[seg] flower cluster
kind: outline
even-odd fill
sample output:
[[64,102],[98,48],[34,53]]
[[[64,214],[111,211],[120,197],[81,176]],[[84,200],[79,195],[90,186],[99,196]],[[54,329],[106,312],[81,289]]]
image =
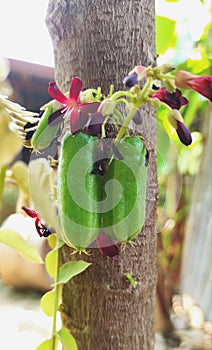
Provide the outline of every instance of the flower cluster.
[[[182,94],[179,88],[187,89],[191,89],[197,92],[207,98],[212,102],[212,76],[204,76],[200,77],[188,72],[181,70],[177,71],[175,77],[169,74],[175,68],[167,63],[163,65],[152,69],[151,67],[137,66],[124,78],[123,82],[127,88],[132,88],[139,83],[142,79],[149,77],[152,82],[152,86],[153,92],[149,94],[150,99],[155,99],[161,101],[158,104],[150,100],[149,102],[158,107],[162,104],[169,108],[168,118],[171,124],[175,129],[180,141],[187,146],[192,143],[192,138],[189,131],[184,124],[183,119],[179,111],[180,108],[188,104],[189,102]],[[153,85],[155,81],[160,80],[164,86],[157,88],[157,85]]]
[[[48,115],[47,127],[51,128],[61,123],[65,120],[68,120],[71,134],[74,135],[82,131],[98,138],[98,155],[97,160],[93,165],[92,174],[104,176],[106,172],[105,162],[111,157],[111,154],[118,159],[123,159],[116,145],[125,135],[129,135],[128,127],[132,120],[136,125],[143,123],[142,112],[142,105],[148,103],[157,108],[164,105],[167,110],[166,121],[174,128],[179,139],[184,146],[189,146],[192,142],[191,134],[184,122],[180,109],[188,105],[189,101],[182,94],[181,89],[188,89],[193,90],[212,101],[212,76],[206,76],[200,77],[191,73],[180,70],[174,76],[172,72],[175,68],[171,65],[165,64],[158,67],[152,67],[136,66],[123,80],[124,87],[123,91],[114,91],[111,85],[109,96],[103,96],[100,88],[96,89],[92,89],[82,90],[82,81],[77,77],[73,78],[68,93],[64,94],[59,88],[55,82],[50,82],[48,90],[50,95],[56,103],[57,107]],[[119,254],[119,250],[115,242],[100,229],[100,231],[95,241],[96,245],[99,249],[100,253],[117,261]],[[22,208],[27,214],[35,220],[35,226],[40,237],[47,237],[54,231],[42,223],[37,212],[22,206]],[[107,133],[110,128],[117,134],[115,139],[106,138]],[[126,115],[121,113],[119,107],[124,104]],[[148,152],[145,159],[148,165]]]

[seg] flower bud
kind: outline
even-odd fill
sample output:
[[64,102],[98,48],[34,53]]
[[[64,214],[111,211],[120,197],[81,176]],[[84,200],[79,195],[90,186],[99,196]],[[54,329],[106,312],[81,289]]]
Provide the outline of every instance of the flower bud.
[[189,131],[186,127],[183,122],[177,120],[177,122],[176,120],[177,126],[176,131],[180,140],[183,144],[187,146],[191,144],[192,143],[192,139],[191,135]]
[[102,114],[104,116],[112,114],[115,108],[116,104],[116,102],[108,98],[101,102],[101,103],[97,111],[97,112]]
[[176,89],[175,84],[172,80],[163,80],[163,83],[168,92],[172,94],[174,93]]
[[127,76],[123,79],[123,82],[125,86],[130,88],[137,84],[138,82],[138,77],[137,73],[133,72],[135,73],[133,73]]
[[166,63],[162,64],[163,65],[157,67],[156,69],[160,71],[162,74],[166,74],[172,72],[174,69],[175,71],[175,66],[172,65],[167,63]]

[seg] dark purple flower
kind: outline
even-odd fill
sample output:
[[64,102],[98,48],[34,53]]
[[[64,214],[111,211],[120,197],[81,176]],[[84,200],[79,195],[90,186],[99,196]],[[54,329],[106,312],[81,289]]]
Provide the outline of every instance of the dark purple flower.
[[105,116],[102,115],[102,113],[97,111],[97,112],[93,114],[92,118],[90,119],[88,124],[86,128],[86,130],[90,135],[95,136],[101,136],[102,132],[102,125],[105,119]]
[[178,110],[183,106],[187,104],[188,104],[188,100],[184,97],[183,97],[181,92],[177,88],[176,91],[174,93],[170,93],[166,88],[162,88],[160,89],[150,96],[152,98],[157,98],[162,102],[166,103],[167,105],[173,109],[177,109]]
[[108,257],[112,258],[116,261],[118,261],[119,251],[118,247],[114,243],[110,237],[109,237],[101,231],[96,239],[96,242],[99,249],[101,253],[102,254]]
[[177,126],[176,131],[180,140],[183,144],[187,146],[191,144],[192,143],[192,139],[191,135],[189,131],[184,124],[184,123],[178,120],[176,120]]
[[80,102],[80,93],[82,89],[82,81],[76,77],[72,79],[69,92],[69,97],[65,96],[58,87],[54,81],[50,82],[49,85],[48,91],[51,97],[53,98],[64,106],[60,111],[60,113],[58,116],[50,117],[51,122],[56,121],[57,117],[61,118],[61,114],[64,115],[64,113],[69,113],[70,119],[70,129],[73,134],[77,132],[82,129],[85,125],[88,119],[88,113],[94,113],[98,110],[99,102],[83,103]]
[[30,209],[24,206],[21,207],[29,217],[34,218],[35,218],[35,226],[38,233],[40,237],[48,237],[51,233],[52,235],[53,231],[47,228],[41,221],[38,215],[37,211]]

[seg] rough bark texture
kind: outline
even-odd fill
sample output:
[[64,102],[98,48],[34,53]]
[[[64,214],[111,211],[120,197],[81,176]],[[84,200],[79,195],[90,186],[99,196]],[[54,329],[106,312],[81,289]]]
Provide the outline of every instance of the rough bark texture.
[[[157,194],[157,182],[155,157],[156,141],[155,112],[147,105],[143,110],[144,123],[140,131],[145,138],[146,146],[150,152],[150,159],[148,171],[148,181],[146,214],[146,221],[144,229],[137,239],[135,248],[128,246],[121,254],[118,263],[101,255],[98,250],[93,249],[91,256],[81,256],[84,260],[92,262],[92,266],[63,287],[63,302],[64,312],[62,316],[64,325],[68,327],[77,340],[79,350],[151,350],[154,346],[154,325],[156,274],[156,234],[155,225]],[[155,60],[154,11],[154,1],[148,0],[50,0],[47,17],[47,25],[52,38],[55,56],[55,74],[57,82],[63,90],[67,90],[74,75],[82,78],[84,87],[101,87],[106,94],[112,82],[116,88],[123,88],[122,79],[134,66],[140,64],[147,65],[152,64]],[[61,254],[64,262],[79,257],[70,255],[71,250],[66,246]],[[125,276],[127,272],[131,273],[138,283],[134,289],[127,280]]]

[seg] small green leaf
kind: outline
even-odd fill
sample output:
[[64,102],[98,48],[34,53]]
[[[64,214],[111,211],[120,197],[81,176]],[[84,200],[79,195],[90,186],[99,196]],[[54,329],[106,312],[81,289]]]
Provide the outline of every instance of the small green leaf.
[[125,274],[130,283],[133,287],[136,287],[137,283],[137,282],[130,273],[127,273]]
[[43,262],[38,252],[35,247],[29,244],[23,239],[21,235],[15,231],[11,229],[2,228],[1,230],[0,228],[0,242],[4,243],[13,248],[24,258],[33,262],[39,263],[43,263]]
[[67,328],[61,328],[57,333],[56,331],[56,335],[62,344],[64,349],[65,350],[78,350],[78,348],[76,342],[74,338],[69,332]]
[[57,250],[54,250],[50,251],[47,255],[45,259],[45,266],[47,270],[47,271],[52,278],[54,279],[55,277],[57,265]]
[[66,283],[73,277],[79,274],[89,267],[91,264],[92,263],[88,263],[82,260],[77,260],[79,261],[72,261],[68,262],[61,266],[59,273],[58,283]]
[[52,317],[54,312],[55,294],[55,290],[50,290],[52,291],[49,291],[42,296],[40,303],[40,305],[44,313],[48,316]]
[[51,350],[51,339],[48,339],[44,341],[35,349],[38,350]]

